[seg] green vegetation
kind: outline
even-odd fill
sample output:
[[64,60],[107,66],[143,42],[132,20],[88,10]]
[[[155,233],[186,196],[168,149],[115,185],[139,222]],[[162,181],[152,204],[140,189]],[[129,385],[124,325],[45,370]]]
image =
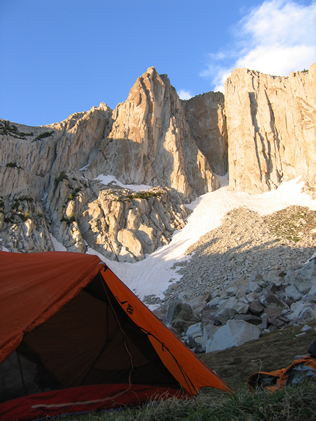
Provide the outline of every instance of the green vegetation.
[[153,192],[147,191],[145,192],[140,192],[125,196],[128,198],[133,199],[139,198],[146,199],[147,199],[151,197],[160,197],[162,194],[162,192]]
[[10,162],[6,164],[6,167],[14,168],[23,169],[23,168],[17,165],[16,162]]
[[[10,136],[18,139],[27,140],[27,137],[33,137],[34,135],[33,131],[28,133],[19,131],[17,127],[13,124],[6,120],[0,120],[0,135],[10,135]],[[40,134],[32,140],[33,142],[39,140],[52,136],[54,133],[54,131],[46,131]]]
[[252,393],[244,389],[234,395],[214,392],[202,392],[198,397],[182,401],[175,398],[167,400],[151,401],[141,408],[125,409],[121,411],[112,411],[100,413],[96,412],[84,415],[72,416],[61,416],[61,421],[127,421],[171,421],[175,420],[192,421],[260,421],[264,420],[295,421],[314,419],[316,411],[316,402],[315,398],[316,388],[316,382],[309,382],[298,387],[290,387],[274,393],[263,391]]
[[24,214],[20,213],[18,215],[22,220],[23,221],[25,222],[28,218],[29,219],[30,216],[28,211],[24,212]]
[[76,221],[75,214],[72,212],[69,218],[68,218],[64,216],[61,218],[60,222],[66,222],[67,224],[68,225],[69,225],[74,222]]
[[47,131],[45,132],[44,132],[38,135],[33,141],[35,141],[43,139],[47,137],[49,137],[53,135],[54,133],[54,131]]
[[285,239],[290,241],[297,242],[306,235],[310,235],[311,231],[316,228],[316,211],[309,210],[307,207],[296,206],[292,206],[274,213],[266,217],[265,221],[268,225],[271,232],[278,237],[278,241]]
[[10,122],[6,120],[0,120],[0,135],[9,135],[15,138],[20,139],[26,140],[26,136],[33,136],[33,132],[28,133],[20,132],[19,132],[17,128],[14,124],[10,124]]
[[54,182],[55,186],[57,186],[59,182],[64,180],[68,180],[68,177],[66,173],[64,172],[66,171],[61,171],[58,177],[56,178],[55,178]]
[[125,195],[121,195],[117,198],[113,199],[115,201],[127,201],[131,199],[137,199],[139,198],[148,200],[149,198],[154,197],[160,197],[162,194],[163,193],[159,191],[157,192],[145,191],[147,192],[141,192]]
[[[78,194],[81,189],[82,188],[78,187],[74,189],[69,195],[66,202],[67,203],[75,198]],[[70,185],[69,187],[71,187]]]
[[30,196],[26,196],[26,195],[24,196],[20,196],[19,199],[15,199],[15,200],[24,201],[30,202],[34,202],[34,199]]

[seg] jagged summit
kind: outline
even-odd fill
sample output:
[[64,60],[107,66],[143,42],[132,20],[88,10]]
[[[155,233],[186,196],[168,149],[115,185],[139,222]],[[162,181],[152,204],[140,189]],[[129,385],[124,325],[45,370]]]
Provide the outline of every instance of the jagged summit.
[[[217,189],[219,185],[215,174],[222,175],[229,169],[230,188],[253,193],[259,193],[277,187],[281,182],[301,175],[306,182],[308,191],[314,194],[316,170],[316,63],[308,71],[291,73],[287,78],[275,77],[244,69],[236,69],[226,81],[226,94],[210,92],[184,101],[180,100],[167,75],[159,75],[154,67],[150,67],[136,81],[125,101],[112,110],[104,102],[90,110],[73,114],[62,122],[40,127],[30,127],[0,120],[0,240],[8,250],[30,252],[53,249],[50,233],[69,250],[83,252],[90,246],[111,259],[134,262],[169,242],[174,231],[184,226],[188,211],[184,205],[199,195]],[[112,177],[108,185],[101,185],[95,178],[101,174]],[[136,185],[153,186],[148,192],[136,193],[131,188]]]

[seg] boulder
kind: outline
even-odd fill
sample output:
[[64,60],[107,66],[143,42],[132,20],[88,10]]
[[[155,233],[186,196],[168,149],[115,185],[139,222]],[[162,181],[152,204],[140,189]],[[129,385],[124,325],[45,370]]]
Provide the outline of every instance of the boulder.
[[312,280],[304,277],[302,276],[297,276],[294,280],[293,284],[301,294],[305,295],[306,294],[309,292],[313,284],[312,285]]
[[182,307],[182,302],[180,301],[173,301],[168,308],[163,320],[164,324],[168,326],[171,326],[172,321],[176,318],[180,311]]
[[212,338],[207,341],[206,348],[206,352],[210,352],[227,349],[228,348],[241,345],[247,342],[258,339],[260,335],[260,328],[241,320],[229,320],[225,326],[219,328],[212,337]]
[[302,297],[303,296],[302,293],[299,292],[295,285],[290,285],[285,288],[285,293],[287,297],[288,297],[295,302],[300,300]]
[[302,277],[306,279],[310,279],[310,280],[314,277],[316,277],[316,258],[313,258],[309,260],[299,271]]
[[304,297],[304,301],[314,303],[316,303],[316,284],[314,284],[311,288],[308,294]]
[[278,308],[283,309],[288,307],[286,303],[285,303],[281,300],[274,294],[270,291],[265,292],[260,298],[260,300],[264,307],[271,308]]
[[216,319],[221,323],[219,324],[225,325],[227,321],[233,318],[237,312],[233,309],[232,308],[222,307],[215,315]]
[[252,292],[256,293],[260,293],[261,292],[263,288],[257,283],[259,282],[251,281],[250,281],[248,285],[248,289]]
[[172,303],[168,308],[167,312],[163,320],[163,321],[168,327],[172,326],[174,328],[180,333],[182,333],[190,322],[195,324],[196,318],[193,313],[192,309],[189,304],[180,302],[182,301],[177,300]]
[[225,306],[227,309],[231,309],[235,311],[235,312],[239,314],[243,314],[247,313],[249,306],[248,302],[244,299],[238,299],[232,296],[233,297],[229,297],[225,304]]
[[261,317],[250,314],[237,314],[239,315],[235,315],[234,320],[242,320],[248,323],[255,325],[259,325],[263,322],[262,321]]
[[263,312],[264,308],[264,307],[259,300],[255,300],[251,302],[249,306],[249,312],[253,314],[254,315],[258,316]]
[[198,315],[202,312],[201,311],[205,306],[209,297],[209,293],[205,293],[207,294],[204,294],[189,300],[187,303],[191,306],[192,309],[194,314]]
[[226,296],[229,297],[236,296],[237,292],[238,292],[238,288],[236,287],[231,287],[227,289],[226,292]]
[[262,330],[266,330],[268,327],[268,315],[264,313],[265,314],[262,314],[261,318],[262,322],[260,326],[260,327]]
[[137,261],[143,259],[144,255],[142,245],[140,241],[138,239],[134,231],[127,229],[123,229],[119,231],[118,230],[117,238],[118,240],[126,250],[128,250]]

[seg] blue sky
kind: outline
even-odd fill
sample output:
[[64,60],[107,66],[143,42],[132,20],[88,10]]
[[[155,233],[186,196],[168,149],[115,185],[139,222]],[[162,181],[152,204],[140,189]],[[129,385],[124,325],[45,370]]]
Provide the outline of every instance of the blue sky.
[[290,71],[303,70],[316,61],[316,0],[310,0],[145,0],[0,0],[0,118],[29,125],[44,125],[63,120],[73,113],[87,110],[103,101],[113,109],[120,102],[125,101],[136,79],[153,65],[160,74],[166,73],[183,99],[212,90],[222,90],[225,79],[235,67],[246,67],[276,75],[288,75]]

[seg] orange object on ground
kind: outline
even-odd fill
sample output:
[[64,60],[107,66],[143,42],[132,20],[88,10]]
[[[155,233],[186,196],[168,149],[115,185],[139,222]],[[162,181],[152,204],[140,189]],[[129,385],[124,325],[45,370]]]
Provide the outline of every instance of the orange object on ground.
[[[249,377],[247,382],[248,388],[252,391],[258,388],[268,389],[273,392],[277,390],[281,390],[286,386],[290,384],[296,384],[303,380],[304,375],[308,374],[312,374],[316,380],[316,359],[309,356],[305,356],[304,358],[296,359],[286,368],[281,369],[270,372],[258,372],[253,374]],[[292,379],[295,375],[295,371],[302,373],[296,381],[295,383]]]
[[[143,402],[155,393],[193,396],[204,386],[230,391],[229,387],[174,335],[117,277],[97,256],[63,252],[53,252],[26,254],[0,252],[0,379],[0,420],[27,420],[66,413],[116,407],[121,402],[128,406]],[[23,407],[23,414],[17,410]]]

